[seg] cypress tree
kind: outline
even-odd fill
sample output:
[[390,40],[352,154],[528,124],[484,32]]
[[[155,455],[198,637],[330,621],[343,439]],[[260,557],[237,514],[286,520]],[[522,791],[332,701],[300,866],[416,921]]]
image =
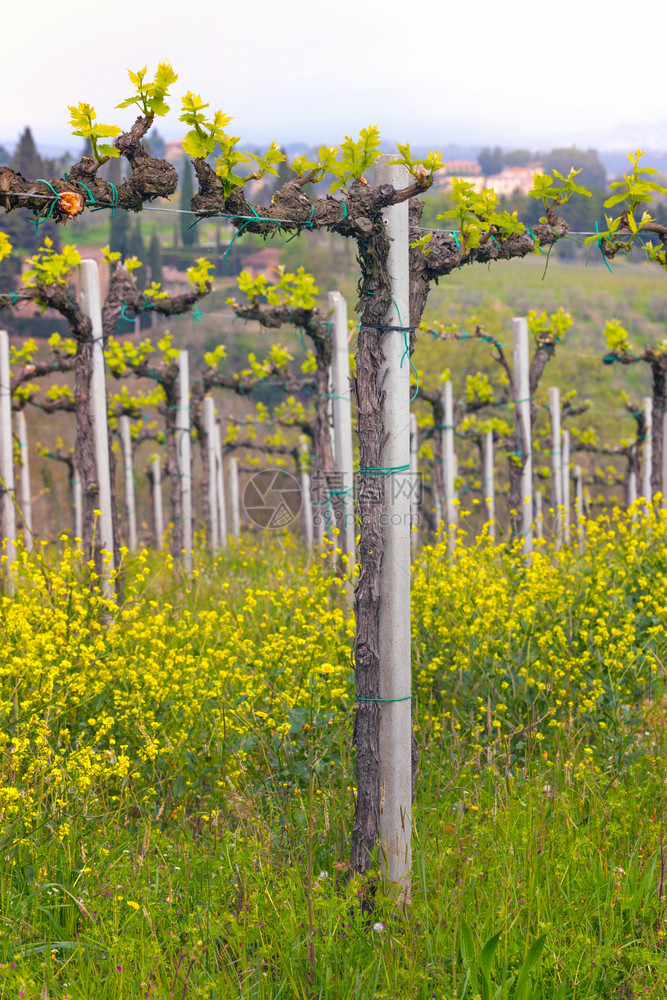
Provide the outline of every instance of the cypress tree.
[[153,127],[148,138],[144,139],[143,144],[151,156],[158,158],[164,158],[166,151],[166,145],[164,140],[156,128]]
[[31,179],[40,177],[42,169],[42,162],[32,135],[31,129],[27,126],[20,137],[9,164],[11,169],[21,173],[23,177]]
[[[193,170],[189,160],[185,160],[183,173],[181,181],[180,209],[184,212],[190,211],[190,204],[194,193]],[[183,247],[188,248],[193,247],[197,242],[197,227],[189,228],[194,220],[194,217],[184,213],[180,218],[181,236]]]
[[162,253],[161,244],[157,235],[156,229],[154,228],[152,234],[151,240],[149,248],[150,281],[162,284],[164,280]]
[[[42,244],[46,235],[52,239],[56,247],[60,246],[59,231],[52,222],[41,223],[38,229],[25,212],[17,212],[8,215],[2,226],[17,250],[35,252]],[[23,177],[32,179],[45,176],[43,161],[39,154],[30,128],[26,126],[9,161],[10,168],[22,174]]]
[[128,257],[136,256],[139,261],[144,265],[133,272],[139,289],[143,291],[146,286],[146,249],[142,234],[140,218],[137,216],[134,228],[131,230]]
[[[115,213],[111,213],[109,233],[109,245],[111,252],[120,252],[123,258],[130,255],[130,232],[131,224],[129,216],[125,210],[117,208]],[[119,158],[111,158],[107,165],[107,180],[117,187],[121,182],[122,178],[121,163]]]

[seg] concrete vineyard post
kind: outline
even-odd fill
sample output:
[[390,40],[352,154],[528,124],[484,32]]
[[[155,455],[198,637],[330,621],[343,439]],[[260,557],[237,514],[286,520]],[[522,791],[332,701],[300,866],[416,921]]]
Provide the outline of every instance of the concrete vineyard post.
[[483,488],[488,528],[488,537],[493,541],[496,536],[495,513],[495,492],[494,469],[494,447],[493,430],[489,430],[485,433],[483,445]]
[[340,478],[340,487],[344,492],[340,495],[341,508],[344,512],[344,522],[339,543],[343,553],[348,555],[350,566],[354,564],[356,556],[355,536],[353,450],[351,404],[350,367],[347,320],[347,303],[339,291],[328,292],[328,306],[332,316],[332,335],[333,341],[332,374],[333,417],[335,452],[335,466]]
[[137,535],[134,474],[131,437],[130,418],[126,415],[122,415],[119,420],[119,425],[123,455],[124,471],[124,487],[128,521],[128,547],[131,553],[137,550]]
[[549,387],[549,404],[551,431],[551,449],[552,493],[551,500],[554,513],[556,542],[557,549],[561,546],[563,539],[563,514],[562,510],[563,496],[563,486],[561,470],[561,417],[560,394],[558,387]]
[[410,416],[410,512],[411,534],[411,545],[414,551],[418,546],[419,538],[417,530],[419,522],[419,501],[420,493],[418,487],[418,453],[419,447],[417,417],[413,412]]
[[30,471],[26,422],[24,413],[21,409],[16,415],[16,430],[19,448],[20,470],[20,512],[24,526],[24,543],[27,551],[31,552],[33,548],[33,530]]
[[302,497],[302,505],[304,532],[307,551],[312,552],[314,540],[313,523],[313,509],[312,504],[310,475],[308,470],[309,462],[309,455],[308,444],[306,438],[302,436],[299,447],[300,453],[299,469],[300,467],[300,482]]
[[2,498],[1,517],[2,532],[5,548],[7,591],[13,590],[11,567],[16,558],[15,542],[16,538],[15,489],[14,474],[12,421],[11,410],[11,393],[8,333],[0,330],[0,479],[0,494]]
[[155,539],[156,548],[161,551],[163,547],[164,524],[164,520],[161,477],[161,462],[159,456],[153,455],[151,459],[152,496]]
[[642,496],[649,503],[652,499],[651,479],[652,475],[652,438],[653,402],[652,397],[643,397],[643,406],[646,429],[646,435],[644,443],[644,457],[642,483]]
[[566,545],[570,543],[570,436],[569,431],[562,430],[562,458],[561,473],[562,495],[563,521],[563,540]]
[[219,527],[218,531],[219,535],[220,545],[223,550],[227,548],[228,540],[226,505],[224,486],[224,473],[222,453],[221,431],[219,422],[216,422],[214,428],[216,480],[216,491],[218,522]]
[[[404,900],[410,899],[412,803],[411,745],[412,733],[411,689],[410,546],[410,497],[400,480],[405,478],[405,471],[384,473],[384,552],[380,574],[379,641],[379,698],[389,700],[380,704],[379,757],[380,794],[380,847],[384,874],[394,883],[400,883]],[[409,469],[410,385],[410,366],[404,357],[408,334],[388,329],[383,341],[384,358],[380,366],[380,383],[384,388],[384,428],[386,437],[382,447],[380,464],[383,469]],[[409,235],[408,202],[384,209],[383,216],[390,243],[388,267],[393,302],[383,322],[391,326],[404,326],[410,322],[409,303]],[[389,164],[390,156],[385,154],[378,159],[375,175],[375,185],[392,184],[397,189],[407,186],[411,180],[405,167]]]
[[186,575],[191,578],[193,565],[192,491],[191,444],[190,429],[189,359],[187,350],[179,350],[179,401],[176,425],[178,463],[182,503],[184,564]]
[[203,402],[203,417],[206,434],[208,457],[209,474],[207,486],[210,515],[210,535],[208,539],[208,543],[212,551],[216,552],[219,548],[219,522],[217,504],[218,485],[217,480],[217,464],[215,431],[216,427],[215,416],[215,405],[212,397],[207,395]]
[[452,386],[451,381],[447,380],[444,384],[442,390],[442,402],[444,418],[444,423],[441,430],[442,436],[443,483],[444,491],[444,510],[448,532],[449,550],[453,550],[455,543],[455,530],[458,524],[458,507],[455,501],[455,473],[454,432]]
[[232,457],[229,461],[229,471],[231,502],[231,530],[232,536],[237,542],[240,537],[240,505],[239,490],[238,463],[236,458]]
[[106,555],[103,556],[102,589],[107,598],[113,595],[114,552],[108,429],[104,350],[99,270],[97,262],[92,260],[83,260],[81,264],[81,297],[83,310],[90,319],[92,326],[92,370],[90,390],[90,400],[94,437],[97,482],[99,489],[99,502],[100,516],[96,519],[95,532]]
[[517,450],[523,462],[521,481],[521,508],[519,512],[524,555],[530,555],[533,548],[533,508],[532,485],[532,445],[531,406],[529,380],[529,343],[527,318],[513,318],[513,356],[515,387],[516,429],[518,445]]

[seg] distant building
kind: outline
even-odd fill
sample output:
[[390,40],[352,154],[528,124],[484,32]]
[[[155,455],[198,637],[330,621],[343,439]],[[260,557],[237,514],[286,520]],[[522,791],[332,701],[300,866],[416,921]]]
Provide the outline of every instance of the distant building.
[[485,178],[485,187],[493,188],[499,197],[509,197],[518,192],[525,195],[532,189],[534,175],[542,172],[542,164],[538,161],[522,166],[506,167],[499,173]]
[[440,172],[446,175],[459,177],[464,175],[475,176],[480,176],[482,173],[481,166],[476,161],[464,160],[448,160],[445,165],[444,170]]
[[[542,164],[538,161],[530,163],[525,166],[505,167],[500,173],[485,177],[481,177],[479,165],[469,161],[453,161],[447,164],[446,171],[436,173],[434,179],[434,188],[446,189],[450,188],[453,179],[461,180],[472,185],[474,192],[479,193],[485,188],[493,188],[499,197],[509,197],[516,193],[526,194],[532,189],[534,173],[542,173]],[[466,170],[457,171],[456,167],[466,167]],[[474,172],[469,167],[477,167]]]
[[163,265],[163,288],[171,297],[186,293],[187,290],[192,287],[186,273],[172,266]]
[[278,266],[281,253],[281,249],[277,248],[267,247],[259,250],[245,257],[242,262],[243,270],[247,271],[254,280],[261,275],[265,275],[269,280],[274,281],[279,278]]
[[182,140],[178,140],[174,141],[169,141],[165,143],[165,158],[171,162],[180,162],[184,157],[184,151],[182,145]]
[[437,172],[434,177],[434,187],[446,190],[450,189],[453,179],[461,180],[472,185],[474,191],[477,193],[481,192],[484,186],[484,178],[478,175],[461,175],[463,174],[449,175],[445,174],[440,176]]

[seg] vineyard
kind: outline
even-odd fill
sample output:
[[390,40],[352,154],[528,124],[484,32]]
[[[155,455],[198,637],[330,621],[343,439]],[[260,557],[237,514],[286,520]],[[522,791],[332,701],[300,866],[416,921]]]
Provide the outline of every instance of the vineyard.
[[[667,340],[628,300],[637,282],[646,298],[664,275],[667,231],[649,212],[665,193],[638,152],[608,194],[608,214],[595,234],[572,234],[565,218],[569,197],[588,195],[571,174],[535,174],[533,194],[545,213],[533,227],[460,180],[438,230],[420,226],[424,199],[442,162],[437,151],[416,159],[407,144],[384,155],[376,128],[289,164],[293,174],[262,204],[261,185],[286,159],[275,142],[264,155],[241,152],[225,117],[188,91],[180,109],[197,186],[187,211],[193,221],[222,220],[230,235],[217,260],[195,255],[177,287],[158,280],[156,265],[106,248],[90,253],[68,240],[78,217],[92,211],[171,212],[177,177],[172,163],[149,155],[144,140],[178,78],[163,62],[152,79],[130,73],[139,116],[130,130],[99,124],[90,104],[70,107],[74,134],[89,139],[91,153],[62,177],[30,178],[0,166],[0,207],[31,214],[35,227],[71,222],[66,239],[47,236],[0,291],[0,313],[9,320],[37,311],[60,324],[47,340],[0,333],[0,488],[3,659],[0,683],[0,998],[394,998],[511,1000],[663,997],[667,986],[665,852],[667,489]],[[250,233],[288,250],[293,238],[354,241],[358,271],[319,278],[305,265],[225,273],[231,250]],[[599,318],[589,301],[552,284],[551,249],[575,235],[590,246],[599,270],[622,287],[625,307]],[[538,273],[545,293],[471,301],[466,282],[477,264]],[[0,259],[18,260],[20,252],[0,231]],[[124,179],[108,170],[119,154],[126,162]],[[579,328],[595,328],[599,354]],[[577,367],[593,374],[571,387]]]

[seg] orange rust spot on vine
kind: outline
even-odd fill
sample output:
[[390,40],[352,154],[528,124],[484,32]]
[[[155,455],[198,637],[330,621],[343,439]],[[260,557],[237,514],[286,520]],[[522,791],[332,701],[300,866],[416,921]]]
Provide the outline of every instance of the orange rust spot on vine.
[[82,194],[75,192],[64,192],[59,195],[59,206],[63,215],[72,218],[76,216],[82,212],[85,206],[85,201]]

